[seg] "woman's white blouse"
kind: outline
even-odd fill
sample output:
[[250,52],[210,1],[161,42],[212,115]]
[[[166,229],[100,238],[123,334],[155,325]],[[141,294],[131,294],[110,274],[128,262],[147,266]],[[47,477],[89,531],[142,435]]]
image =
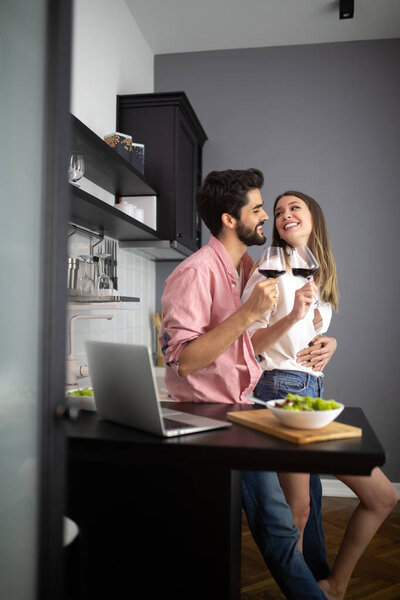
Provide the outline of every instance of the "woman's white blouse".
[[[291,329],[282,336],[275,345],[260,355],[262,359],[259,366],[264,370],[271,370],[275,369],[286,370],[299,370],[317,376],[322,376],[323,372],[315,371],[296,362],[296,353],[306,347],[316,334],[325,333],[328,329],[332,315],[332,308],[330,303],[322,303],[318,293],[317,298],[320,304],[317,308],[322,318],[315,329],[313,322],[314,316],[314,307],[310,308],[304,319],[294,324]],[[260,328],[272,325],[291,312],[294,303],[295,291],[304,286],[307,281],[304,277],[294,277],[291,272],[287,272],[276,280],[279,287],[279,298],[276,312],[269,311],[263,318],[256,321],[247,329],[250,336]],[[241,297],[242,303],[249,299],[254,285],[266,279],[256,269],[249,279]]]

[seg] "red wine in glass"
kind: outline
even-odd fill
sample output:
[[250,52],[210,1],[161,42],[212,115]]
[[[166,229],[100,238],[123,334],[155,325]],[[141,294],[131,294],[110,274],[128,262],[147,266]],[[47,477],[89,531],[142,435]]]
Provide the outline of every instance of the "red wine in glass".
[[292,270],[293,276],[300,276],[312,281],[312,275],[316,272],[319,267],[319,263],[311,251],[307,246],[293,248],[290,255],[290,263]]
[[[286,264],[283,249],[279,247],[271,246],[264,250],[259,263],[258,272],[267,278],[272,278],[276,279],[285,274],[286,270]],[[278,309],[276,304],[272,309],[272,313]]]
[[261,274],[267,278],[277,278],[285,274],[285,270],[271,269],[263,269],[259,268],[258,270]]
[[[293,248],[290,257],[290,263],[293,275],[303,277],[309,281],[313,281],[313,274],[319,269],[319,263],[311,251],[307,246]],[[314,304],[315,308],[319,306],[319,301],[315,299]]]
[[292,267],[292,272],[294,276],[300,276],[305,278],[311,280],[312,276],[317,270],[317,268],[300,268]]

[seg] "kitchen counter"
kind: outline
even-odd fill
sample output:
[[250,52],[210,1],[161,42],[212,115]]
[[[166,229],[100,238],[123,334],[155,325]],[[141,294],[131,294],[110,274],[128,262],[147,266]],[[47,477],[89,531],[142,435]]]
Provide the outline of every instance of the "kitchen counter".
[[[85,598],[124,597],[136,589],[136,581],[147,581],[152,598],[164,595],[166,588],[177,599],[238,600],[240,595],[240,546],[241,524],[240,470],[249,469],[351,474],[368,474],[374,466],[383,464],[386,455],[360,408],[346,408],[337,420],[363,428],[362,438],[315,443],[301,447],[234,423],[231,428],[165,439],[99,419],[95,413],[83,413],[77,422],[67,424],[69,497],[67,515],[76,521],[82,529],[86,547],[87,588]],[[193,404],[179,403],[179,409],[221,419],[227,411],[250,409],[249,405]],[[166,406],[177,407],[176,403],[165,402]]]

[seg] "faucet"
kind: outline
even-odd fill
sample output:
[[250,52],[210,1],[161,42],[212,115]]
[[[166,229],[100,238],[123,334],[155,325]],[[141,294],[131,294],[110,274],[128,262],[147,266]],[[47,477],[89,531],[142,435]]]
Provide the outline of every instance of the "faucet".
[[67,388],[72,388],[78,386],[78,377],[87,377],[89,373],[87,364],[82,364],[78,366],[76,363],[75,352],[75,328],[74,326],[76,321],[82,319],[102,319],[111,320],[114,315],[75,315],[70,319],[69,328],[69,345],[70,351],[66,358],[66,384]]

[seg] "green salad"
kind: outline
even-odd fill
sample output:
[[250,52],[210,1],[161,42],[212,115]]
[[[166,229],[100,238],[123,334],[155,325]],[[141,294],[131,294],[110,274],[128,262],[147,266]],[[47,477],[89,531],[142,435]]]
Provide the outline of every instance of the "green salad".
[[282,402],[275,402],[275,406],[285,410],[298,411],[313,411],[330,410],[340,408],[340,405],[334,400],[325,400],[319,397],[314,398],[307,396],[302,397],[298,395],[289,393]]
[[68,395],[73,396],[93,396],[94,394],[93,389],[87,387],[85,388],[84,388],[68,392]]

